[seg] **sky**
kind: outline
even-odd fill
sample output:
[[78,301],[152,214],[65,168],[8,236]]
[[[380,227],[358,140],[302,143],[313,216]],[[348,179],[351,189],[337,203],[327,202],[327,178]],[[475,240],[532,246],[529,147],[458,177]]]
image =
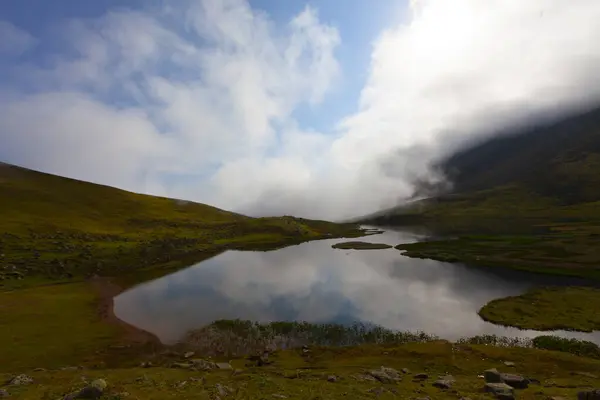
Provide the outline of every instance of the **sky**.
[[361,215],[398,204],[411,196],[416,179],[445,180],[431,165],[450,152],[479,137],[539,114],[568,109],[599,100],[600,36],[600,3],[596,0],[485,0],[379,0],[375,2],[356,0],[250,0],[100,0],[93,2],[74,0],[7,0],[0,2],[0,161],[142,193],[192,200],[256,216],[289,214],[315,218],[340,219]]

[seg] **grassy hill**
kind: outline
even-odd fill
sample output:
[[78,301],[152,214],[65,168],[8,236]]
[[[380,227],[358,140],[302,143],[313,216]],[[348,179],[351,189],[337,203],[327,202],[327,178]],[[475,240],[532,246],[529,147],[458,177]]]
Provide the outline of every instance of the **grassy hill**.
[[266,249],[313,239],[336,236],[352,236],[358,233],[355,225],[342,225],[290,217],[266,218],[252,218],[194,202],[144,195],[34,171],[6,164],[0,164],[0,267],[0,284],[9,287],[33,280],[73,279],[78,276],[122,274],[146,268],[165,267],[188,263],[226,249]]

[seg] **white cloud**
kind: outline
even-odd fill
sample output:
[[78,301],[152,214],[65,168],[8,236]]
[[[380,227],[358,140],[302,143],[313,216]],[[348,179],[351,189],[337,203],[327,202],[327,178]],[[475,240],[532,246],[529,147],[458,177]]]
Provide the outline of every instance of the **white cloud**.
[[[343,70],[334,56],[341,39],[339,31],[319,20],[317,10],[307,7],[284,26],[275,24],[266,13],[254,10],[243,0],[185,0],[175,8],[109,12],[98,20],[71,20],[63,33],[70,52],[52,55],[44,68],[14,63],[18,77],[0,99],[0,160],[133,190],[208,202],[221,207],[262,214],[289,214],[333,218],[356,215],[391,205],[410,192],[413,177],[430,174],[428,163],[464,138],[547,108],[590,101],[600,96],[595,74],[600,66],[600,49],[595,43],[600,34],[600,4],[595,0],[565,1],[533,0],[529,1],[425,0],[413,1],[412,18],[384,31],[374,44],[368,80],[358,101],[358,111],[339,122],[336,132],[317,132],[300,129],[292,114],[301,103],[327,114],[322,102]],[[13,32],[12,36],[32,39],[8,23],[0,23],[0,31]],[[21,40],[20,52],[30,47],[31,40]],[[36,90],[19,93],[23,82]],[[179,174],[187,179],[172,179]]]

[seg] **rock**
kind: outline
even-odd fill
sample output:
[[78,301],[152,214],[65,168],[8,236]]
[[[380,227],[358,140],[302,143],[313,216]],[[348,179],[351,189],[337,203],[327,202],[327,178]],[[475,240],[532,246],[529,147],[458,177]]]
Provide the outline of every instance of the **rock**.
[[91,400],[99,399],[103,394],[107,386],[106,380],[101,379],[96,379],[90,383],[90,384],[79,391],[68,395],[64,397],[64,400],[85,399],[93,399]]
[[439,379],[432,383],[432,385],[435,387],[442,389],[450,389],[452,385],[455,382],[452,380],[443,379]]
[[504,383],[501,373],[495,368],[493,368],[484,371],[484,378],[487,383]]
[[598,379],[598,376],[594,374],[588,372],[584,372],[579,371],[577,372],[571,373],[574,374],[587,377],[594,379]]
[[280,394],[272,394],[272,397],[283,399],[287,398],[287,396]]
[[510,367],[514,367],[515,365],[515,363],[510,361],[505,361],[504,364],[505,366]]
[[149,368],[153,366],[152,362],[148,361],[147,361],[140,363],[140,367],[145,368]]
[[33,383],[33,379],[26,375],[22,374],[16,376],[9,381],[10,386],[11,385],[27,385]]
[[208,370],[217,369],[218,367],[216,363],[202,359],[191,359],[193,360],[189,360],[189,362],[194,368],[202,370]]
[[233,369],[229,362],[221,362],[219,363],[215,363],[217,369],[226,370],[231,370]]
[[424,373],[419,373],[414,375],[414,379],[423,380],[427,379],[429,378],[428,374]]
[[382,387],[375,387],[377,388],[372,388],[367,391],[371,393],[372,393],[379,397],[380,396],[386,392],[386,389]]
[[579,392],[577,396],[578,400],[600,400],[600,389],[591,389],[593,390],[583,391]]
[[369,375],[370,375],[379,381],[383,383],[392,383],[396,382],[401,381],[400,374],[395,369],[382,366],[380,370],[373,370],[369,371]]
[[411,371],[407,368],[402,368],[401,371],[403,374],[409,374],[410,372]]
[[493,382],[489,383],[486,383],[484,387],[484,391],[492,394],[496,396],[496,398],[503,400],[509,400],[514,399],[514,389],[510,386],[504,383],[498,383]]
[[374,376],[363,374],[357,374],[359,375],[354,375],[353,378],[354,378],[358,381],[376,381],[376,378],[372,377]]
[[195,352],[191,351],[190,352],[186,352],[184,355],[184,358],[188,359],[189,358],[190,358],[195,355]]
[[224,397],[234,393],[234,390],[231,388],[227,386],[220,384],[216,384],[215,387],[219,395]]
[[529,384],[529,380],[521,376],[513,374],[508,374],[502,373],[501,376],[502,380],[507,384],[515,388],[519,389],[523,389],[527,388]]
[[191,369],[196,364],[188,363],[172,363],[170,367],[172,368],[183,369]]
[[5,398],[10,396],[9,392],[4,389],[0,389],[0,398]]
[[338,378],[334,375],[330,375],[327,377],[327,381],[330,382],[334,383],[338,381],[337,380]]

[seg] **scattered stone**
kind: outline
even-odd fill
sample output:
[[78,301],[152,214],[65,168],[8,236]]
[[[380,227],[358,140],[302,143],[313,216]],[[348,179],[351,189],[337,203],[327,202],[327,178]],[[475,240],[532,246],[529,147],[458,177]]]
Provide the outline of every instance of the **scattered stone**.
[[462,397],[458,400],[471,400],[471,398],[467,397]]
[[583,391],[579,392],[577,396],[578,400],[600,400],[600,389],[591,389],[593,390]]
[[420,380],[424,380],[429,378],[428,374],[424,373],[419,373],[414,375],[414,378]]
[[493,382],[489,383],[486,383],[484,387],[484,391],[492,394],[496,396],[496,398],[503,400],[510,400],[514,399],[514,389],[510,386],[504,383],[498,383]]
[[359,375],[355,375],[352,377],[359,381],[376,381],[376,380],[373,376],[364,374],[357,374]]
[[220,384],[216,384],[215,386],[217,391],[219,395],[224,397],[234,393],[234,390],[231,388],[227,386]]
[[302,347],[302,352],[306,354],[306,353],[310,352],[310,348],[309,350],[308,346],[304,345]]
[[9,392],[8,391],[4,389],[0,389],[0,398],[5,398],[10,396]]
[[188,382],[184,380],[184,381],[179,382],[175,385],[176,387],[176,388],[180,389],[184,388],[187,384]]
[[47,370],[43,368],[36,368],[35,367],[34,372],[44,372]]
[[502,380],[507,384],[515,388],[519,389],[523,389],[527,388],[529,384],[529,380],[519,375],[511,374],[506,374],[504,372],[501,376]]
[[22,374],[16,376],[10,380],[9,384],[12,385],[27,385],[33,383],[33,379],[26,375]]
[[418,398],[414,399],[416,400],[431,400],[431,398],[429,397],[420,397]]
[[505,361],[504,364],[505,366],[510,367],[514,367],[515,365],[515,363],[510,361]]
[[377,388],[372,388],[367,391],[371,393],[372,393],[379,397],[380,396],[386,392],[386,389],[382,387],[375,387]]
[[217,369],[226,370],[231,370],[233,369],[229,362],[223,362],[219,363],[216,363],[215,365]]
[[66,371],[76,371],[82,368],[78,367],[79,366],[65,366],[67,367],[62,367],[61,370]]
[[69,394],[63,398],[64,400],[85,399],[93,399],[91,400],[99,399],[103,394],[107,386],[106,380],[100,379],[96,379],[87,386],[77,392]]
[[401,371],[403,374],[409,374],[410,372],[411,371],[407,368],[402,368]]
[[594,379],[598,379],[598,376],[594,374],[587,372],[580,372],[582,371],[571,373],[574,374],[587,377]]
[[337,382],[337,378],[338,379],[335,375],[330,375],[327,377],[327,381],[333,383]]
[[147,361],[140,363],[140,367],[145,368],[149,368],[153,366],[152,362],[148,361]]
[[395,369],[382,366],[380,370],[373,370],[369,371],[369,375],[370,375],[379,381],[383,383],[392,383],[397,382],[401,380],[400,374]]
[[453,383],[454,383],[454,380],[440,379],[439,379],[432,383],[434,387],[442,389],[449,389],[451,388]]
[[125,397],[131,396],[130,395],[130,393],[128,392],[121,392],[116,395],[120,398]]
[[191,351],[190,352],[186,352],[183,357],[187,359],[193,357],[195,354],[195,352]]
[[181,369],[190,369],[196,364],[188,363],[172,363],[170,367],[172,368]]
[[280,394],[272,394],[272,397],[283,399],[286,399],[287,397],[287,396]]
[[236,376],[241,375],[244,371],[241,369],[234,369],[232,372],[232,376]]
[[486,382],[489,383],[504,383],[502,376],[499,371],[495,368],[493,368],[484,371],[484,377]]
[[209,370],[216,369],[218,368],[216,363],[202,359],[193,359],[188,361],[193,365],[193,367],[197,369],[204,370]]
[[568,400],[564,397],[558,396],[551,396],[546,399],[548,400]]

